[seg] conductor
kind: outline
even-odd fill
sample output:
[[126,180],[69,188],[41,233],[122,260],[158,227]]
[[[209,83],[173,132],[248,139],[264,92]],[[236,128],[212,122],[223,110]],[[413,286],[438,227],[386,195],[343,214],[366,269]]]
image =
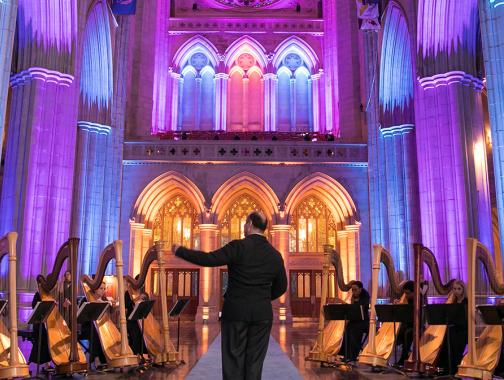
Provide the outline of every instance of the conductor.
[[267,227],[267,219],[260,212],[252,212],[247,218],[244,227],[245,238],[240,240],[234,240],[218,250],[208,253],[189,249],[175,244],[171,249],[176,256],[195,264],[208,267],[212,267],[224,265],[228,265],[228,285],[223,306],[221,322],[222,349],[222,372],[224,380],[237,379],[260,379],[264,360],[266,356],[273,317],[271,302],[281,296],[287,290],[287,279],[283,259],[280,253],[270,244],[264,234]]

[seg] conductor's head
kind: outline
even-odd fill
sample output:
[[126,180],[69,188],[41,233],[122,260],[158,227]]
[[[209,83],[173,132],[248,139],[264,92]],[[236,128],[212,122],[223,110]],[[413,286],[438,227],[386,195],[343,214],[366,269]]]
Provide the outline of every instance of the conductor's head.
[[244,232],[245,236],[253,234],[264,234],[268,224],[266,217],[260,212],[255,211],[248,215],[244,228]]

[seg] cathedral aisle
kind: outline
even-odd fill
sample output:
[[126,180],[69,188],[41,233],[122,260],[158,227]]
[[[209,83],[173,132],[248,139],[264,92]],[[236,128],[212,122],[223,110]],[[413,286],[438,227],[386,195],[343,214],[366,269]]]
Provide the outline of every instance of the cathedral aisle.
[[[279,345],[273,337],[270,337],[268,352],[264,363],[263,372],[263,379],[268,380],[279,379],[300,380],[302,377],[299,372],[287,356],[281,349]],[[219,335],[211,345],[207,353],[201,357],[201,358],[186,378],[188,380],[205,380],[209,378],[216,379],[221,378],[221,373],[222,369],[221,362],[221,336]]]

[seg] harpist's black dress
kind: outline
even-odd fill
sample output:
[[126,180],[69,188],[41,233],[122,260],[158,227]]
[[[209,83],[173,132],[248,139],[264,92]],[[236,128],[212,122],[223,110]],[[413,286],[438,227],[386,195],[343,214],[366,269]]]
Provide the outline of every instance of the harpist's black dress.
[[[140,355],[142,352],[142,345],[144,345],[143,350],[143,354],[147,353],[147,351],[142,338],[142,333],[138,322],[136,319],[135,321],[127,319],[127,328],[128,338],[129,344],[134,354]],[[135,304],[132,299],[128,291],[125,291],[125,301],[126,317],[128,318],[135,306]]]
[[[41,348],[40,353],[40,360],[38,364],[43,364],[51,361],[51,357],[49,349],[48,340],[48,335],[46,327],[44,323],[42,325],[42,330],[40,340],[41,344],[40,345]],[[32,349],[29,358],[29,363],[37,363],[37,357],[39,341],[39,330],[40,324],[33,324],[33,332],[34,336]],[[42,301],[40,294],[36,292],[33,298],[32,303],[32,309],[34,309],[37,303]]]

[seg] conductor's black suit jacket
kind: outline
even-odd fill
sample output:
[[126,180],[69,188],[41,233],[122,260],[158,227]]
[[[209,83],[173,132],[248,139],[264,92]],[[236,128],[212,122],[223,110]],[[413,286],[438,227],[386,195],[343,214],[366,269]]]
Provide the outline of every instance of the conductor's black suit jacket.
[[228,265],[228,283],[222,313],[222,319],[230,321],[264,321],[273,319],[271,301],[281,296],[287,290],[287,279],[283,259],[281,255],[268,241],[263,235],[253,234],[239,240],[234,240],[218,250],[208,253],[179,247],[176,252],[176,256],[201,266],[212,267],[224,265]]

